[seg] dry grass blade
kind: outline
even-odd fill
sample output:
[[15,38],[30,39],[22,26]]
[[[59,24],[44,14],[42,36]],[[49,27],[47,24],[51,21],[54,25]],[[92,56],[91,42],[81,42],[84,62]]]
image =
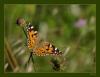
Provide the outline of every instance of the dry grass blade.
[[5,43],[4,41],[5,45],[5,51],[4,49],[5,53],[5,54],[11,67],[14,72],[18,72],[19,70],[19,66],[17,61],[15,57],[12,52],[11,48],[7,40],[5,38]]

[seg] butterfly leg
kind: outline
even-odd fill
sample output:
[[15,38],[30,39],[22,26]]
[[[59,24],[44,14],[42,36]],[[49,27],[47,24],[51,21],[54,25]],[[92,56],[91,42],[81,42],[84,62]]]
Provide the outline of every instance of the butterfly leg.
[[32,52],[31,52],[28,60],[25,65],[26,67],[28,65],[32,57]]
[[32,56],[33,52],[31,52],[28,60],[28,64],[30,62],[30,58],[34,63],[33,57]]
[[32,55],[33,53],[32,51],[31,58],[31,59],[34,64],[34,59]]

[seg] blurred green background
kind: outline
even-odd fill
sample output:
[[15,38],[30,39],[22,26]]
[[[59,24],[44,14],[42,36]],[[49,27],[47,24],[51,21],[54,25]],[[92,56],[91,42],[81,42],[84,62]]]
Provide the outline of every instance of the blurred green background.
[[[5,40],[5,44],[4,63],[4,71],[7,72],[33,72],[31,73],[38,72],[57,72],[76,73],[95,73],[96,71],[96,26],[96,5],[94,4],[81,5],[77,4],[52,4],[48,5],[48,4],[39,5],[35,4],[5,4],[4,7],[4,21],[5,33],[4,31],[5,37],[4,35]],[[26,40],[25,34],[23,32],[21,28],[16,24],[16,20],[20,17],[24,18],[27,22],[31,22],[33,26],[35,26],[37,31],[39,31],[41,39],[51,42],[54,45],[65,54],[60,58],[60,63],[58,63],[62,66],[60,68],[61,70],[60,71],[56,71],[53,69],[52,68],[52,64],[50,63],[51,57],[51,56],[40,57],[38,56],[34,56],[34,60],[35,62],[33,66],[31,61],[29,64],[29,66],[25,67],[25,65],[28,59],[29,55],[29,51],[27,47],[25,46]]]

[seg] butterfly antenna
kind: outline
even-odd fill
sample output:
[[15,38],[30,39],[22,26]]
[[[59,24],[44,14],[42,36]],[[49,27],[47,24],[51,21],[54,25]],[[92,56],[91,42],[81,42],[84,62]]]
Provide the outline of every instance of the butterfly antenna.
[[29,57],[28,62],[29,63],[32,58],[33,60],[32,53],[33,52],[31,52]]

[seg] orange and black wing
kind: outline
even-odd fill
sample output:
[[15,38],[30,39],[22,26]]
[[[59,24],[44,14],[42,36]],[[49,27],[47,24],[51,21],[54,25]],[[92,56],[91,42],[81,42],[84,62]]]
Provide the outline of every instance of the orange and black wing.
[[45,49],[47,54],[54,55],[62,55],[62,52],[58,50],[60,49],[57,48],[53,45],[48,42],[46,42],[44,43],[44,47]]
[[28,24],[27,29],[27,37],[28,37],[27,41],[27,45],[29,49],[33,49],[35,46],[37,42],[38,32],[34,30],[34,27],[30,24]]

